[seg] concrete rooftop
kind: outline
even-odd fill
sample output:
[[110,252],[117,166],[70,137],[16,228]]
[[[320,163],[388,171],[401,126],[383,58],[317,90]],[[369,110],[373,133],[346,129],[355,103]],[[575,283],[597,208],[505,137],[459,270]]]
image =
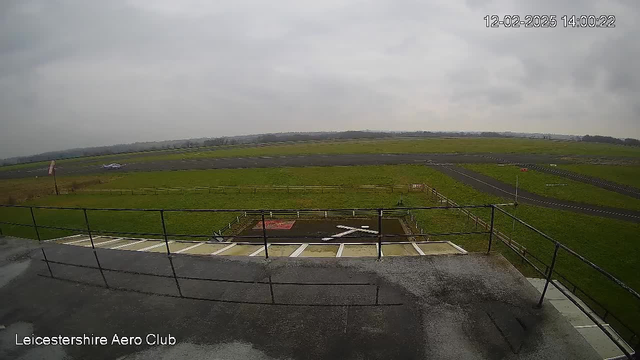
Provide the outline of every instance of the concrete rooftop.
[[[500,255],[471,254],[464,256],[453,255],[374,258],[278,258],[274,260],[246,257],[204,257],[177,255],[173,259],[180,286],[179,291],[173,278],[104,271],[104,280],[99,270],[51,263],[52,279],[36,242],[2,237],[0,241],[0,359],[178,359],[454,359],[600,359],[598,355],[563,316],[547,302],[541,310],[533,308],[539,295],[533,286]],[[41,336],[92,334],[112,338],[114,334],[143,337],[150,333],[174,336],[177,342],[175,346],[15,346],[16,336],[32,335]],[[97,249],[102,267],[166,275],[173,275],[166,254]],[[96,260],[90,248],[49,243],[44,246],[49,260],[95,267]],[[193,278],[217,279],[204,281]]]

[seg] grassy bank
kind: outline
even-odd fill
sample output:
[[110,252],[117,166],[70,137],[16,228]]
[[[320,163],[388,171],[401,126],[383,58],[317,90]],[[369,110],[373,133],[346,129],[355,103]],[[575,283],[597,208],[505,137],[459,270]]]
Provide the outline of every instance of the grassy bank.
[[[17,179],[0,180],[0,204],[18,204],[28,200],[32,200],[36,198],[55,194],[54,179],[50,176],[43,176],[45,177]],[[58,177],[57,182],[59,191],[65,192],[84,188],[105,183],[114,178],[110,175],[97,175],[93,176],[74,176]]]

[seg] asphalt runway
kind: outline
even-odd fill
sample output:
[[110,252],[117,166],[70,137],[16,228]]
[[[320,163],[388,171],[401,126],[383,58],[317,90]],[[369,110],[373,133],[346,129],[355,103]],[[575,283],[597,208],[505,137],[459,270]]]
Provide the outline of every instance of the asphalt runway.
[[[341,154],[337,155],[299,155],[277,156],[218,158],[156,161],[124,164],[122,168],[117,170],[104,170],[101,165],[84,165],[80,163],[65,164],[57,167],[57,175],[80,175],[137,171],[151,171],[224,169],[289,167],[326,166],[386,165],[419,164],[433,163],[437,164],[460,163],[498,163],[497,157],[509,162],[536,163],[569,163],[562,156],[518,154],[388,154]],[[46,176],[48,167],[35,168],[6,171],[0,171],[0,179]]]
[[[420,164],[433,166],[458,180],[473,186],[480,190],[504,197],[511,197],[515,191],[513,187],[486,176],[464,169],[451,170],[453,165],[463,163],[497,163],[526,164],[532,168],[586,183],[625,195],[640,198],[640,190],[600,179],[596,179],[535,164],[553,164],[574,163],[578,157],[571,158],[559,155],[513,154],[342,154],[338,155],[300,155],[195,159],[187,160],[173,160],[125,164],[120,170],[106,170],[99,165],[84,165],[80,163],[62,165],[57,168],[57,175],[83,175],[109,173],[189,170],[259,168],[327,166],[389,165]],[[578,203],[522,192],[521,202],[529,202],[534,205],[542,206],[630,221],[639,221],[640,212]],[[23,178],[39,176],[47,176],[47,167],[24,169],[9,171],[0,171],[0,179]]]
[[[631,210],[606,207],[563,200],[555,198],[546,197],[526,191],[518,188],[518,202],[527,204],[591,215],[610,218],[627,221],[640,222],[640,212]],[[476,190],[504,198],[510,201],[515,200],[515,187],[490,177],[465,168],[454,166],[433,166],[431,167],[465,184],[472,186]]]

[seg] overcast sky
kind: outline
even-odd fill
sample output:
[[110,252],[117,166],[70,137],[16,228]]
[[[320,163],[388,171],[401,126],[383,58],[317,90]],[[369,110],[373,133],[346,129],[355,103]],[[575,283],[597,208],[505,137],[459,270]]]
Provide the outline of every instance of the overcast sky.
[[[411,130],[510,131],[605,135],[640,138],[640,2],[636,0],[605,1],[599,0],[463,0],[277,1],[208,0],[106,1],[0,0],[0,158],[71,148],[133,142],[198,137],[212,137],[270,132],[344,130]],[[558,17],[557,29],[487,29],[483,17],[488,14],[552,14]],[[616,29],[564,29],[560,17],[565,14],[615,14]]]

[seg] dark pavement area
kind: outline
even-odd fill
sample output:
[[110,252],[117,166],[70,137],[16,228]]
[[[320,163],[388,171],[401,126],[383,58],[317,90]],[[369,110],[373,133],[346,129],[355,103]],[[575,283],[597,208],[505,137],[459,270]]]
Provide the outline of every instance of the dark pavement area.
[[[522,189],[518,189],[518,203],[522,203],[579,213],[628,221],[636,222],[640,222],[640,211],[607,207],[576,202],[542,196]],[[496,179],[465,168],[454,166],[431,166],[435,169],[451,177],[456,180],[473,187],[476,190],[504,198],[510,201],[515,200],[515,187],[509,184],[504,183]]]
[[[129,163],[123,162],[123,168],[116,170],[103,169],[101,165],[94,165],[88,166],[81,163],[60,164],[56,169],[58,175],[79,175],[136,171],[167,171],[172,170],[256,168],[320,166],[388,165],[436,163],[497,163],[496,157],[510,159],[514,162],[539,163],[566,163],[562,156],[523,154],[513,155],[505,154],[492,155],[482,154],[334,154],[330,155],[298,155],[224,158],[211,158],[180,160],[166,160],[150,162]],[[40,167],[6,171],[0,171],[0,179],[33,177],[47,175],[48,167]]]
[[[265,260],[246,257],[235,258],[182,256],[173,256],[178,288],[167,255],[100,249],[97,253],[102,267],[130,272],[104,271],[104,279],[98,269],[51,264],[51,278],[37,242],[4,237],[0,242],[0,358],[13,359],[271,359],[599,359],[595,352],[569,323],[548,302],[540,309],[533,308],[539,296],[528,281],[500,255],[432,256],[386,258],[381,261],[362,258]],[[104,346],[15,346],[16,335],[21,336],[91,335],[108,337],[110,343],[115,333],[122,336],[170,335],[176,339],[176,345]],[[69,264],[97,266],[92,249],[45,243],[48,260]],[[132,271],[152,273],[157,276],[143,275]]]
[[[302,242],[325,243],[377,243],[377,234],[368,232],[365,230],[378,231],[378,220],[365,218],[344,218],[342,219],[287,219],[295,222],[290,229],[271,229],[267,230],[269,243],[295,243]],[[262,221],[253,221],[233,238],[237,241],[263,243]],[[404,235],[405,231],[399,218],[383,218],[382,225],[384,235]],[[363,231],[359,231],[343,235],[330,240],[324,241],[320,239],[343,233],[350,230],[336,227],[339,225],[357,228],[368,227]],[[385,237],[384,242],[403,241],[408,241],[408,237],[399,236],[397,237]],[[252,238],[242,238],[242,236],[252,236]]]

